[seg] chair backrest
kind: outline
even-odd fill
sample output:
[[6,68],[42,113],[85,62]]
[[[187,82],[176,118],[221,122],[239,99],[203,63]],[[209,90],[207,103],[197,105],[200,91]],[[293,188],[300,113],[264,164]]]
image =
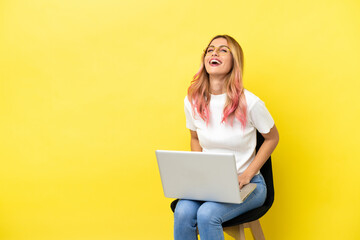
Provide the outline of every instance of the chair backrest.
[[[273,176],[271,159],[271,155],[260,170],[260,171],[263,176],[267,186],[267,197],[264,204],[270,208],[272,206],[274,199],[274,193]],[[258,151],[264,141],[264,139],[261,133],[257,132],[257,142],[256,151]]]

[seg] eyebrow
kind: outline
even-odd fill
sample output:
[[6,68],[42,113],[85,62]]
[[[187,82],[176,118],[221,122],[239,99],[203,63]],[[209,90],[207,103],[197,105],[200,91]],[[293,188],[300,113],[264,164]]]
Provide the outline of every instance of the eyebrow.
[[[229,48],[229,47],[225,45],[221,45],[217,48],[224,47]],[[213,45],[211,45],[207,48],[212,47],[216,48],[215,47],[214,45]]]

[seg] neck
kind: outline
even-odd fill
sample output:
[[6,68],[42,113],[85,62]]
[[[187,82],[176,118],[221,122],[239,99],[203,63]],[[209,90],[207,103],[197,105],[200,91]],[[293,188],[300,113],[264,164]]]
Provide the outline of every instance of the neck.
[[226,92],[225,86],[226,76],[209,76],[210,86],[210,93],[214,95],[217,95],[222,94]]

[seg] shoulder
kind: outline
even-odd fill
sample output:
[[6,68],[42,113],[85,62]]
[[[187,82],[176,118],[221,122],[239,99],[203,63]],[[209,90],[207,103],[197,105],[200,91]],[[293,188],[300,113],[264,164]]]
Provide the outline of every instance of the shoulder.
[[184,99],[184,103],[186,104],[190,104],[190,102],[187,95],[186,95]]
[[185,96],[184,101],[185,108],[186,107],[190,107],[191,109],[191,104],[188,98],[188,96]]
[[246,89],[244,89],[244,93],[246,101],[247,107],[250,109],[255,105],[258,103],[262,103],[262,100],[257,96],[251,92]]

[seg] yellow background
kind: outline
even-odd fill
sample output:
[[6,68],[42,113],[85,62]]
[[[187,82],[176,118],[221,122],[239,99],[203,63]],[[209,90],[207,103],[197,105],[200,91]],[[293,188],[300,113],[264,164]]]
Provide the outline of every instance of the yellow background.
[[183,100],[192,77],[198,69],[201,51],[215,34],[229,34],[239,41],[245,52],[245,87],[263,99],[274,118],[280,133],[280,143],[273,155],[273,164],[275,187],[275,202],[272,208],[261,220],[266,239],[360,239],[359,151],[360,87],[359,57],[360,53],[360,4],[357,0],[253,1],[183,1],[51,0],[2,0],[0,6],[0,239],[16,240],[171,239],[173,217],[169,207],[171,199],[164,198],[154,152],[158,149],[189,150],[189,136],[183,111]]

